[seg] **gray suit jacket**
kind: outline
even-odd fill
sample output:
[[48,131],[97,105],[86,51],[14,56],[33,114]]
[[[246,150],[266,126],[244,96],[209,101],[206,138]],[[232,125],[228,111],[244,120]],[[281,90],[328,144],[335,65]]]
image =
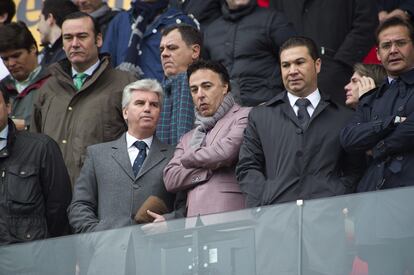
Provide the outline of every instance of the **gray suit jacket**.
[[88,147],[86,160],[74,187],[73,199],[68,209],[69,220],[76,233],[105,230],[135,224],[134,215],[143,203],[150,195],[154,195],[164,200],[169,210],[173,209],[174,196],[166,191],[162,177],[164,168],[172,156],[174,150],[172,146],[161,143],[155,136],[146,159],[136,178],[134,176],[127,150],[126,137],[124,133],[119,139],[111,142],[98,144]]

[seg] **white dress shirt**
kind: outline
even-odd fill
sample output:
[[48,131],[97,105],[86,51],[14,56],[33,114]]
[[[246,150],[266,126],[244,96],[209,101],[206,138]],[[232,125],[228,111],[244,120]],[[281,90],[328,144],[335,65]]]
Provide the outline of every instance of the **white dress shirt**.
[[0,138],[3,138],[1,139],[0,140],[0,150],[1,150],[6,147],[7,143],[8,129],[8,125],[6,125],[6,126],[0,133]]
[[[321,98],[320,93],[318,89],[317,89],[305,98],[307,98],[309,100],[311,104],[307,106],[307,110],[309,114],[310,117],[312,117],[314,111],[319,103]],[[292,107],[297,117],[299,107],[295,105],[296,101],[300,98],[288,92],[287,93],[290,104]]]
[[[88,74],[86,75],[91,76],[95,70],[96,70],[100,63],[100,60],[98,60],[98,61],[82,73]],[[77,72],[72,66],[72,78],[73,78],[80,72]]]
[[151,146],[153,140],[153,136],[150,137],[142,140],[140,140],[134,137],[127,132],[126,135],[127,148],[129,157],[130,158],[131,166],[133,166],[133,164],[139,153],[139,149],[135,147],[134,143],[137,141],[142,141],[146,143],[147,147],[146,152],[148,156],[150,146]]

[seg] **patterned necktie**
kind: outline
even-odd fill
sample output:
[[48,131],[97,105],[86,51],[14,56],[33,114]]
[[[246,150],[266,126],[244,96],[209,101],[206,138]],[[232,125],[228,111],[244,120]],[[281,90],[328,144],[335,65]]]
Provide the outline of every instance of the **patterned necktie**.
[[135,147],[139,149],[139,151],[138,155],[135,160],[132,167],[134,174],[135,178],[137,176],[140,169],[142,165],[143,164],[147,154],[146,153],[146,149],[147,145],[145,142],[141,141],[136,141],[134,144]]
[[85,80],[88,76],[86,73],[80,73],[76,74],[73,80],[74,84],[77,89],[77,90],[81,90],[80,89],[82,86]]
[[303,128],[306,128],[309,122],[310,118],[310,116],[307,110],[307,106],[308,106],[311,104],[309,100],[306,98],[300,98],[296,101],[295,105],[298,106],[298,112],[297,117]]

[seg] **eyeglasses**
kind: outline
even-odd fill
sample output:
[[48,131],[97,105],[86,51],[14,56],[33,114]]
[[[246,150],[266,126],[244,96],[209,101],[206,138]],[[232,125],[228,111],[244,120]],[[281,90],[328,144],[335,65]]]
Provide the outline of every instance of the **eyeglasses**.
[[392,45],[396,45],[394,46],[398,48],[402,48],[404,47],[411,42],[411,40],[403,39],[398,39],[400,40],[396,40],[384,42],[378,45],[381,50],[388,51],[391,49]]

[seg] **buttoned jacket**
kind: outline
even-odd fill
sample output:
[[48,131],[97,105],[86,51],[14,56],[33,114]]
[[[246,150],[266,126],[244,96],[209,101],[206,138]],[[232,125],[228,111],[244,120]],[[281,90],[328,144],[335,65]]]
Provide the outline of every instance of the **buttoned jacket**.
[[101,56],[101,63],[91,76],[87,78],[79,91],[75,87],[73,82],[70,62],[66,59],[50,66],[49,70],[53,74],[38,92],[38,97],[34,105],[34,112],[32,118],[31,131],[47,134],[59,144],[73,185],[78,176],[86,155],[86,147],[90,145],[115,140],[126,130],[126,124],[123,117],[121,107],[122,90],[128,84],[136,80],[131,74],[112,69],[108,56]]
[[[358,186],[358,191],[370,191],[380,189],[414,185],[414,69],[403,74],[392,84],[385,83],[375,92],[364,97],[361,101],[353,118],[341,132],[341,142],[346,151],[353,153],[362,153],[371,152],[369,157],[368,168]],[[396,116],[408,118],[401,123],[393,123]]]
[[167,192],[164,186],[162,175],[163,170],[173,154],[173,147],[162,143],[155,137],[152,143],[147,156],[137,176],[134,175],[127,148],[125,133],[117,140],[88,147],[87,159],[74,188],[73,200],[68,210],[69,222],[77,233],[103,230],[122,227],[135,224],[134,217],[137,211],[149,196],[153,195],[163,200],[171,212],[174,199],[174,195]]
[[339,137],[340,131],[352,116],[352,111],[331,101],[329,97],[321,93],[321,99],[313,113],[306,128],[302,128],[300,123],[290,103],[286,91],[264,105],[256,107],[250,112],[248,125],[245,132],[243,143],[240,150],[240,159],[236,169],[237,177],[243,191],[247,197],[247,207],[254,207],[292,201],[300,199],[312,199],[344,194],[354,191],[356,185],[361,175],[363,167],[341,148]]

